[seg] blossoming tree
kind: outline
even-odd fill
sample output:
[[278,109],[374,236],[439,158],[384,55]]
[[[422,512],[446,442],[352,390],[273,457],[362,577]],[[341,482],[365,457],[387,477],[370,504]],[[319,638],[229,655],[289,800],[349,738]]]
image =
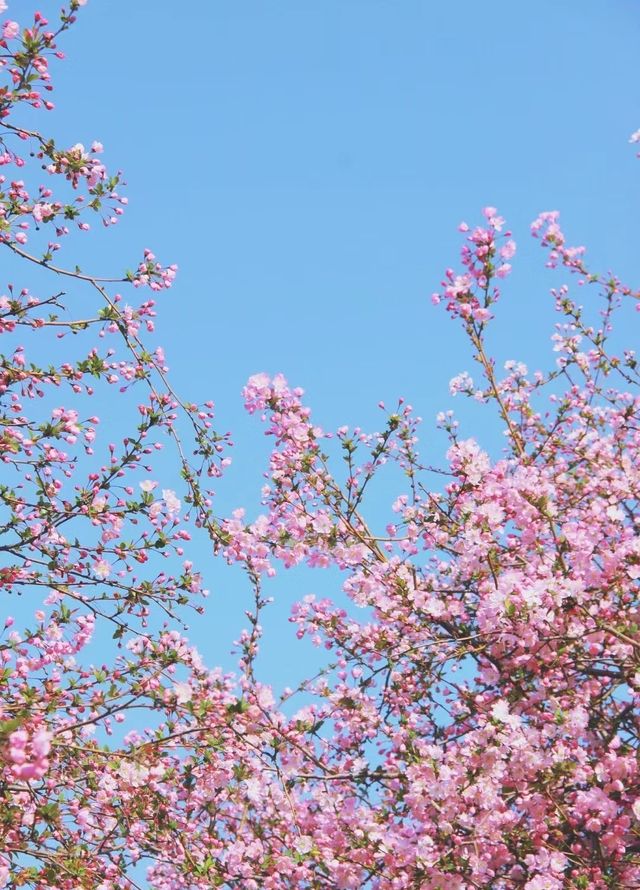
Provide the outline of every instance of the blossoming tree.
[[[7,602],[21,595],[31,619],[6,619],[0,645],[0,886],[43,890],[176,888],[352,888],[453,890],[640,887],[639,722],[640,687],[639,376],[634,353],[609,354],[612,319],[622,301],[638,300],[640,293],[587,267],[583,248],[568,247],[556,213],[543,213],[532,226],[552,266],[603,308],[598,324],[591,324],[566,282],[553,292],[561,322],[554,337],[558,360],[550,372],[532,374],[513,361],[501,377],[486,348],[486,333],[516,246],[495,208],[485,208],[483,224],[462,230],[461,269],[448,271],[435,298],[466,333],[482,382],[462,374],[453,387],[486,404],[505,432],[506,452],[493,462],[473,439],[462,439],[450,414],[440,418],[451,444],[440,477],[419,462],[416,417],[402,400],[373,436],[342,427],[332,436],[315,425],[298,389],[259,373],[243,391],[248,412],[260,414],[273,441],[262,515],[218,517],[208,485],[228,463],[226,441],[212,429],[212,406],[183,402],[170,387],[162,349],[144,345],[153,331],[154,293],[170,287],[176,272],[146,251],[136,270],[105,280],[56,259],[65,237],[96,218],[113,225],[127,202],[100,159],[102,145],[62,147],[20,120],[21,108],[51,109],[49,64],[83,2],[71,0],[53,26],[38,12],[26,26],[6,18],[2,27],[0,117],[0,247],[53,285],[45,294],[7,285],[0,299],[0,330],[9,346],[0,356],[0,584]],[[327,653],[322,671],[278,700],[257,673],[263,577],[298,563],[340,571],[344,589],[337,603],[308,597],[295,604],[291,619],[299,638],[308,636]],[[241,657],[237,677],[206,665],[181,632],[181,610],[201,607],[201,579],[184,552],[193,533],[209,536],[216,557],[243,565],[256,602],[239,642]],[[107,389],[115,402],[136,393],[139,422],[118,444],[102,442],[90,396]],[[395,463],[405,480],[382,532],[367,507],[371,481]],[[171,489],[154,477],[154,454],[163,446],[174,450],[176,471]],[[113,643],[113,660],[97,665],[90,646],[92,634]],[[74,315],[74,294],[81,292],[85,309]],[[65,359],[50,362],[62,337]],[[128,714],[136,729],[121,730]]]

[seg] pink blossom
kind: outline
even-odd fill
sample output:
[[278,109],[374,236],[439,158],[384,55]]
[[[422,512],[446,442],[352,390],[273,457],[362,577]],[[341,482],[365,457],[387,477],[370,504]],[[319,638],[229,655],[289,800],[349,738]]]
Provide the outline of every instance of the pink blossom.
[[101,580],[105,580],[111,573],[111,567],[109,563],[104,559],[100,559],[94,563],[93,570],[95,576]]
[[51,204],[45,203],[36,203],[33,207],[32,213],[37,222],[42,222],[45,217],[50,217],[53,213],[53,208]]
[[172,489],[162,489],[162,497],[169,515],[174,515],[180,512],[181,507],[181,503]]
[[173,686],[176,697],[177,704],[185,704],[192,700],[193,694],[193,690],[189,683],[185,682],[176,682]]
[[3,39],[8,40],[16,38],[20,32],[20,27],[18,23],[11,20],[9,20],[4,22],[2,30],[2,35]]

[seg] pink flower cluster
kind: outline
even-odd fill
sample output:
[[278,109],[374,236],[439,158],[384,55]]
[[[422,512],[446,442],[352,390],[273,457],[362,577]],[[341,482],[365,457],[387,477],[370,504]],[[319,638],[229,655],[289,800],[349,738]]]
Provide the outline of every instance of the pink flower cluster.
[[8,759],[12,776],[20,780],[37,780],[44,777],[49,767],[49,761],[48,756],[51,749],[52,734],[43,728],[38,728],[30,732],[23,728],[12,732],[9,737],[8,750]]
[[540,238],[542,246],[550,248],[548,264],[549,268],[555,268],[559,262],[573,270],[582,272],[584,268],[582,260],[586,249],[582,246],[576,247],[566,247],[564,234],[559,224],[559,211],[542,212],[531,225],[531,232],[534,237]]
[[143,261],[140,263],[136,272],[130,279],[135,287],[143,286],[147,286],[152,290],[158,291],[163,289],[167,289],[171,287],[177,274],[177,265],[175,264],[165,267],[156,261],[155,255],[149,250],[145,248]]
[[[468,233],[466,241],[461,250],[461,260],[465,271],[459,275],[452,269],[447,269],[442,283],[443,291],[432,295],[432,302],[439,303],[443,298],[446,302],[446,307],[452,316],[460,316],[465,320],[483,323],[491,318],[490,306],[499,298],[499,289],[494,282],[495,278],[505,278],[511,270],[510,259],[515,255],[516,245],[508,231],[500,235],[505,222],[494,207],[487,207],[482,210],[488,225],[470,229],[466,223],[460,223],[460,231]],[[499,245],[500,238],[505,242]]]

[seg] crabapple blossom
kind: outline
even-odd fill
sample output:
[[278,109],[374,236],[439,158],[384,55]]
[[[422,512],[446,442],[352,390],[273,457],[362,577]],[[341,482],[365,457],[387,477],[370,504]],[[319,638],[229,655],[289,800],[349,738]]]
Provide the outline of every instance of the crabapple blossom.
[[[56,45],[87,0],[70,0],[54,28],[37,11],[26,29],[4,22],[6,88],[0,99],[0,126],[27,144],[21,154],[8,139],[0,159],[0,248],[16,256],[26,277],[33,266],[87,289],[78,306],[54,284],[50,293],[6,283],[0,296],[0,332],[8,345],[0,357],[1,587],[5,596],[28,599],[30,620],[7,616],[0,633],[0,888],[136,890],[142,869],[152,890],[331,890],[540,890],[640,887],[640,516],[640,380],[635,353],[612,354],[607,339],[622,301],[638,301],[639,291],[588,268],[584,247],[569,247],[556,211],[540,213],[531,229],[546,254],[557,316],[549,371],[533,371],[511,358],[500,374],[485,337],[515,257],[515,242],[497,208],[487,206],[478,225],[461,224],[462,252],[433,297],[462,328],[477,368],[451,380],[451,393],[476,398],[504,432],[506,449],[494,458],[444,410],[437,421],[448,441],[443,467],[425,467],[417,451],[420,420],[404,399],[381,413],[380,429],[371,433],[344,425],[328,431],[315,421],[303,393],[281,374],[255,373],[242,391],[246,410],[261,422],[272,443],[258,516],[242,508],[218,516],[214,489],[229,464],[230,438],[214,431],[213,402],[195,406],[173,391],[161,346],[145,342],[178,271],[144,248],[142,262],[105,280],[54,261],[72,222],[85,232],[92,212],[110,226],[127,207],[119,181],[101,161],[102,143],[56,142],[20,125],[20,109],[52,110],[50,63],[61,57]],[[252,601],[235,643],[239,659],[234,675],[207,663],[182,631],[188,608],[201,615],[206,591],[188,548],[197,534],[207,542],[211,556],[243,568]],[[266,580],[300,565],[319,570],[322,589],[339,578],[336,598],[304,594],[291,606],[291,646],[315,645],[324,660],[315,675],[279,695],[259,672]],[[132,425],[122,441],[107,441],[89,400],[99,391]],[[387,473],[400,486],[383,521],[369,499],[373,481]],[[573,274],[590,299],[586,310],[572,299]],[[155,456],[164,449],[176,458],[173,477]]]

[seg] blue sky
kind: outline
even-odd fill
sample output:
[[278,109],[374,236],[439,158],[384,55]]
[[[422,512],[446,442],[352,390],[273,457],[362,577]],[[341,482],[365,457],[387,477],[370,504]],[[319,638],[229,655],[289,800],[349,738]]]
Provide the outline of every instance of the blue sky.
[[559,208],[571,239],[589,245],[594,261],[632,276],[636,270],[640,168],[626,139],[640,123],[636,61],[640,22],[634,0],[480,4],[466,0],[451,4],[411,0],[290,0],[255,2],[196,0],[178,6],[163,0],[89,0],[76,29],[64,40],[69,59],[56,71],[58,111],[52,121],[62,136],[105,142],[107,161],[126,170],[131,206],[119,229],[90,239],[97,266],[128,265],[146,244],[181,268],[178,286],[163,303],[160,329],[177,380],[197,396],[213,395],[221,416],[237,429],[240,387],[257,370],[281,371],[306,390],[322,422],[331,425],[369,419],[378,400],[406,394],[428,419],[448,401],[446,383],[466,362],[451,324],[427,301],[444,268],[457,258],[459,220],[477,220],[482,205],[496,204],[514,229],[521,253],[497,338],[505,357],[534,356],[529,335],[536,331],[535,350],[544,349],[548,282],[527,226],[541,209]]
[[[548,288],[554,283],[527,228],[540,210],[559,209],[571,242],[588,245],[593,264],[640,284],[637,243],[640,214],[640,163],[626,140],[640,124],[637,60],[640,26],[636,0],[545,0],[535,3],[409,0],[202,0],[90,0],[64,44],[68,59],[54,70],[56,110],[47,121],[61,143],[103,141],[108,165],[125,169],[130,207],[117,229],[97,232],[82,247],[83,266],[101,275],[132,266],[146,246],[181,268],[175,289],[159,298],[158,339],[165,347],[176,387],[187,399],[216,401],[219,427],[235,431],[235,466],[220,489],[224,507],[256,502],[265,447],[259,422],[243,415],[240,391],[248,376],[258,371],[281,372],[304,388],[318,424],[330,429],[345,423],[375,429],[379,421],[377,403],[405,396],[425,419],[423,452],[429,460],[441,460],[446,441],[432,432],[436,412],[453,406],[469,418],[467,432],[495,448],[494,417],[451,401],[448,379],[472,364],[459,330],[429,299],[445,268],[457,262],[459,220],[476,221],[484,204],[495,204],[510,224],[520,249],[491,338],[499,362],[516,357],[535,367],[549,364],[552,314]],[[224,659],[248,592],[239,578],[210,567],[206,547],[197,544],[194,554],[221,594],[192,633],[212,664]],[[294,594],[331,593],[336,581],[300,574],[275,586],[274,627],[284,620]],[[286,676],[276,637],[265,664],[278,682]],[[19,17],[25,0],[13,0],[9,13]]]

